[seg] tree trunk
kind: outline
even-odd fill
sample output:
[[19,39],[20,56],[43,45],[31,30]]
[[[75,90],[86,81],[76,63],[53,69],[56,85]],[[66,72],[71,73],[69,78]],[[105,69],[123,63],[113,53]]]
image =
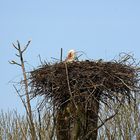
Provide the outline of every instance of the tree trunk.
[[75,108],[73,104],[74,103],[68,103],[64,105],[58,110],[57,111],[57,124],[56,128],[57,134],[57,140],[96,140],[97,138],[98,117],[99,107],[99,98],[101,97],[96,97],[100,95],[95,94],[92,96],[96,96],[94,98],[90,98],[86,103],[86,99],[84,102],[79,102],[77,105],[78,108],[76,110]]

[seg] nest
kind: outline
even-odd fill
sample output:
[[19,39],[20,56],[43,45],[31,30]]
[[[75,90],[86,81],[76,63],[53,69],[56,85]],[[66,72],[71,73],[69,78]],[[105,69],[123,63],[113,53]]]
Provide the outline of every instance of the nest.
[[134,96],[134,93],[138,92],[139,88],[138,81],[139,83],[139,73],[138,68],[133,64],[135,63],[130,63],[130,57],[127,56],[122,60],[117,61],[105,62],[101,60],[97,61],[88,61],[90,60],[82,61],[78,61],[70,63],[60,62],[61,63],[49,64],[45,63],[39,68],[31,72],[30,78],[31,82],[30,83],[33,90],[32,93],[33,97],[40,96],[44,96],[44,100],[51,102],[53,106],[56,110],[56,118],[57,122],[56,126],[57,140],[74,139],[97,139],[97,129],[101,127],[107,121],[114,116],[114,114],[110,117],[103,121],[101,125],[98,126],[99,110],[100,104],[101,102],[109,106],[108,100],[111,100],[111,102],[122,104],[126,101],[131,102]]
[[46,99],[52,101],[55,106],[59,107],[64,104],[71,101],[72,100],[77,104],[83,102],[84,102],[88,99],[93,95],[98,94],[97,99],[105,103],[105,99],[109,98],[110,99],[114,101],[119,101],[120,103],[120,96],[129,100],[133,98],[132,93],[133,93],[139,88],[138,85],[138,74],[135,67],[132,66],[121,62],[115,62],[91,61],[85,60],[87,61],[80,61],[69,63],[65,63],[61,62],[61,63],[50,64],[46,64],[41,67],[31,72],[31,77],[30,75],[31,82],[33,89],[33,95],[34,97],[40,95],[40,96],[44,95]]

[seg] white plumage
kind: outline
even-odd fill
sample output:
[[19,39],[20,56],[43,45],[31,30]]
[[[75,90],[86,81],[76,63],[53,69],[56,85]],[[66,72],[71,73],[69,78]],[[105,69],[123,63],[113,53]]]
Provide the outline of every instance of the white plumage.
[[75,49],[74,51],[73,49],[69,51],[67,57],[65,61],[67,62],[71,62],[75,61],[77,57],[76,54]]

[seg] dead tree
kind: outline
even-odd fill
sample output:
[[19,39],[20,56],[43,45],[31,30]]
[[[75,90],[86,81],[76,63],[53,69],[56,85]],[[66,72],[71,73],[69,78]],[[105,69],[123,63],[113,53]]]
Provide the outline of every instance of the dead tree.
[[17,45],[13,44],[13,46],[16,50],[17,51],[16,56],[19,58],[20,62],[18,62],[14,60],[10,61],[10,64],[16,65],[20,67],[22,71],[23,77],[23,81],[22,81],[24,88],[25,94],[24,92],[25,96],[25,100],[24,100],[19,91],[16,87],[17,86],[13,85],[15,89],[23,104],[26,110],[27,115],[27,119],[30,127],[29,127],[31,135],[31,139],[34,140],[36,140],[36,134],[33,120],[33,116],[31,106],[29,93],[30,91],[29,92],[28,80],[25,68],[25,63],[23,55],[28,47],[31,41],[27,41],[29,42],[22,48],[19,42],[20,41],[17,41]]

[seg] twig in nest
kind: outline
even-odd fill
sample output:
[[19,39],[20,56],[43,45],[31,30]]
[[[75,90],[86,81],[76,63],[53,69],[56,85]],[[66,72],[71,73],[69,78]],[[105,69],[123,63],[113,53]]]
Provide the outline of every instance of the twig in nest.
[[70,86],[69,77],[68,72],[67,63],[65,63],[65,66],[67,79],[68,88],[71,99],[76,109],[78,109],[78,108],[73,97]]

